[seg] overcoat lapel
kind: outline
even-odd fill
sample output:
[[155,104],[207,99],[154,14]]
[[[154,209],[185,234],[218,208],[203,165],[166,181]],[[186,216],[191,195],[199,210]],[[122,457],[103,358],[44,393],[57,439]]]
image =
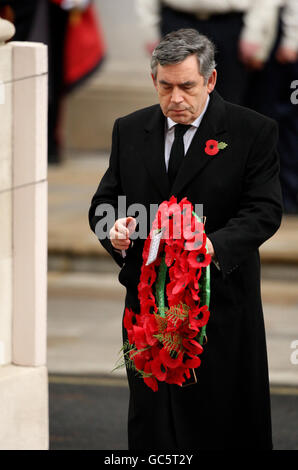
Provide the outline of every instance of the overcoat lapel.
[[144,156],[144,162],[152,180],[152,183],[159,192],[164,201],[172,194],[177,195],[183,191],[184,187],[188,185],[191,179],[195,178],[208,164],[213,157],[206,154],[205,151],[206,141],[210,139],[217,139],[218,136],[225,133],[225,106],[223,100],[215,90],[210,96],[210,101],[207,110],[186,154],[178,173],[176,179],[172,188],[170,188],[168,177],[166,170],[164,151],[165,129],[165,118],[159,105],[154,109],[152,117],[145,127]]
[[197,177],[200,172],[202,172],[212,159],[218,157],[209,155],[205,153],[206,141],[211,139],[218,140],[221,135],[221,140],[225,140],[225,107],[223,99],[214,91],[210,96],[210,101],[207,110],[197,131],[185,156],[174,183],[171,189],[171,194],[177,195],[182,193],[184,188],[189,184],[192,179]]
[[167,200],[169,196],[170,188],[169,182],[166,170],[164,152],[165,130],[165,117],[162,112],[159,104],[154,110],[151,120],[147,124],[145,130],[144,152],[143,152],[145,164],[152,180],[152,183],[159,192],[163,200]]

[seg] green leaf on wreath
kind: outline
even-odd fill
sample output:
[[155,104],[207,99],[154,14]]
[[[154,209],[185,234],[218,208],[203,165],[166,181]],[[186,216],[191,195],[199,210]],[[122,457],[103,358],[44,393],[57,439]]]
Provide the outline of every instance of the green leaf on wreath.
[[156,324],[157,322],[158,327],[158,331],[161,333],[166,329],[167,325],[167,318],[161,316],[157,314],[155,314]]
[[190,309],[186,304],[180,303],[180,304],[173,306],[170,307],[166,313],[168,319],[176,326],[178,320],[182,320],[182,321],[188,318],[188,313]]
[[167,333],[162,333],[155,335],[154,335],[158,340],[160,342],[163,344],[165,349],[170,353],[175,350],[177,353],[181,352],[182,348],[182,337],[174,333],[170,332],[165,332]]

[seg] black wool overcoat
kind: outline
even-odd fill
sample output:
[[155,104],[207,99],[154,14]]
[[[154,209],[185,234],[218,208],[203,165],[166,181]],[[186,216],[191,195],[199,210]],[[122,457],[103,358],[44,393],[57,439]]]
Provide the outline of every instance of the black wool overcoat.
[[[211,264],[210,318],[207,327],[208,341],[201,356],[202,364],[196,371],[198,380],[196,384],[185,387],[160,382],[158,391],[154,392],[131,372],[127,371],[130,390],[128,418],[129,449],[181,449],[204,450],[239,449],[272,449],[272,441],[268,371],[265,333],[260,288],[260,261],[258,247],[275,233],[281,222],[282,210],[279,177],[279,161],[276,149],[278,135],[276,122],[251,110],[226,102],[215,90],[210,96],[209,106],[185,156],[174,184],[170,189],[166,172],[164,154],[165,118],[159,105],[148,107],[116,120],[113,131],[110,164],[93,197],[89,211],[89,223],[93,232],[100,217],[94,214],[98,205],[110,203],[116,208],[118,195],[126,195],[128,206],[134,203],[142,203],[150,213],[150,204],[159,204],[174,194],[179,201],[185,196],[194,204],[202,204],[206,218],[205,230],[214,247],[221,270]],[[126,287],[126,305],[138,313],[139,307],[137,292],[144,240],[136,240],[124,259],[114,250],[109,239],[100,241],[121,267],[118,280]],[[225,142],[228,146],[213,157],[205,153],[205,143],[210,139]]]

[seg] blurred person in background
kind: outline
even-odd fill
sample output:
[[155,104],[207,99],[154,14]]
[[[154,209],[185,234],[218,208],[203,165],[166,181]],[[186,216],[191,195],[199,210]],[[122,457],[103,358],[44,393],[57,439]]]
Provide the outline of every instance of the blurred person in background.
[[297,92],[298,84],[298,0],[285,0],[279,15],[279,26],[275,43],[273,49],[267,62],[256,63],[256,68],[250,80],[244,104],[276,120],[279,125],[279,140],[278,149],[280,154],[281,166],[280,174],[283,197],[284,210],[285,214],[298,214],[298,111]]
[[16,31],[12,41],[24,41],[28,40],[33,24],[36,15],[38,4],[38,0],[0,0],[0,16],[10,21],[14,24]]
[[99,68],[105,56],[105,44],[97,13],[95,12],[92,0],[0,0],[0,15],[15,24],[16,32],[12,41],[32,41],[43,42],[48,45],[49,86],[48,91],[48,162],[55,164],[60,162],[63,146],[62,128],[63,112],[63,96],[79,85],[94,72]]
[[[49,64],[52,70],[52,76],[55,77],[53,85],[50,89],[49,104],[49,162],[56,163],[60,162],[63,139],[61,133],[61,122],[63,115],[61,106],[63,96],[81,84],[97,70],[105,57],[105,43],[98,15],[94,8],[92,0],[50,0],[50,23],[49,27],[50,35],[50,49]],[[59,28],[57,32],[57,20]]]
[[215,45],[217,50],[216,60],[218,73],[217,91],[227,100],[239,104],[243,103],[251,68],[256,63],[267,61],[273,45],[277,25],[279,0],[144,0],[135,0],[136,10],[138,14],[148,52],[152,52],[160,37],[172,31],[182,28],[193,28],[209,37]]

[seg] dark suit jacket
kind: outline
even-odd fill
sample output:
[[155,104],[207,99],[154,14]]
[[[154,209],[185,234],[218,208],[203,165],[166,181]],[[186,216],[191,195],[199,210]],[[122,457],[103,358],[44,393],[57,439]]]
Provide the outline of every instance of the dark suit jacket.
[[[266,344],[260,290],[260,275],[259,246],[274,234],[280,224],[282,212],[279,178],[279,163],[276,147],[278,135],[276,122],[251,110],[226,102],[214,91],[211,95],[209,106],[188,150],[173,186],[169,188],[164,159],[164,133],[165,119],[158,104],[116,120],[114,125],[110,165],[92,199],[89,215],[90,228],[94,231],[98,219],[95,215],[96,205],[108,202],[116,206],[117,195],[126,195],[127,204],[143,203],[149,212],[151,203],[159,204],[174,194],[179,200],[186,196],[193,204],[203,204],[207,235],[213,244],[221,269],[211,265],[211,281],[210,318],[207,328],[208,342],[201,357],[202,363],[197,372],[198,384],[183,388],[173,385],[162,384],[155,394],[139,379],[128,373],[131,392],[129,419],[129,444],[131,448],[195,448],[199,449],[244,448],[257,448],[268,449],[272,447]],[[122,268],[118,280],[127,287],[126,305],[138,311],[137,287],[142,259],[143,240],[136,240],[124,261],[113,249],[108,239],[101,242]],[[205,153],[205,142],[210,139],[226,142],[228,146],[213,157]]]

